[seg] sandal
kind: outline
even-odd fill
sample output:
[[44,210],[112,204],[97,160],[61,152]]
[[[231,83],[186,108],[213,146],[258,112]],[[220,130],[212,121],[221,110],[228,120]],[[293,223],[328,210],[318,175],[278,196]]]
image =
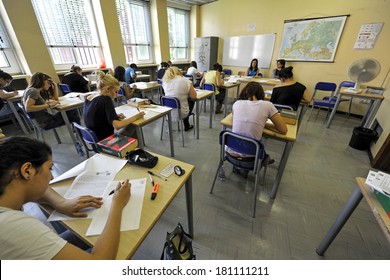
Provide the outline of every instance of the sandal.
[[185,129],[183,130],[187,131],[193,129],[193,125],[188,126],[190,127],[185,127]]

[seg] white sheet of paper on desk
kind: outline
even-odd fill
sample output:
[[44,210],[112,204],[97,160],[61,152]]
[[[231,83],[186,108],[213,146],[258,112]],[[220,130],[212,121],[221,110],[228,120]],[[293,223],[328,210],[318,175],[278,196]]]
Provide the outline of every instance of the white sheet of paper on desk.
[[[123,210],[121,222],[121,231],[135,230],[139,228],[146,185],[146,178],[141,178],[143,179],[130,180],[131,186],[131,196],[129,201]],[[102,207],[97,210],[87,231],[85,236],[100,235],[105,227],[110,211],[112,202],[112,196],[108,195],[111,191],[115,189],[118,182],[114,180],[107,188],[104,193],[104,202]]]
[[239,79],[239,77],[234,77],[230,76],[227,82],[228,83],[236,83]]
[[[85,171],[76,177],[71,186],[65,194],[64,197],[67,198],[73,198],[81,196],[89,195],[98,197],[102,197],[106,188],[113,180],[116,174],[110,171],[106,170],[107,171],[102,170],[100,171]],[[81,219],[67,216],[57,211],[53,211],[51,215],[49,216],[48,221],[68,220],[77,219]],[[82,210],[88,214],[87,218],[92,218],[97,210],[94,208],[87,208]]]
[[153,108],[148,108],[142,109],[142,108],[141,106],[141,110],[145,110],[145,112],[149,111],[158,112],[156,113],[161,113],[166,112],[167,108],[163,106],[157,106]]
[[370,170],[365,182],[367,185],[376,190],[389,197],[390,197],[390,175],[386,173],[382,172],[378,172]]
[[79,97],[81,93],[79,92],[71,92],[67,94],[66,93],[66,98],[74,98]]
[[121,113],[125,115],[125,118],[129,118],[136,115],[138,112],[137,108],[133,106],[127,105],[123,105],[125,106],[122,106],[115,108],[117,114],[119,114]]

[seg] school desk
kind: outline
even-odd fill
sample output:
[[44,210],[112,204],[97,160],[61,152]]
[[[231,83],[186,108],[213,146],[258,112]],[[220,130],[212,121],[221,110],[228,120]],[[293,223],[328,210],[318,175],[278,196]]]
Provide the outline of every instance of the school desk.
[[[281,134],[265,128],[263,132],[263,137],[277,140],[282,142],[285,144],[282,151],[282,154],[278,169],[273,185],[270,196],[271,199],[275,199],[285,168],[291,150],[293,145],[296,140],[297,134],[298,122],[294,125],[286,124],[288,129],[287,135]],[[229,114],[228,116],[221,120],[222,128],[224,131],[228,127],[232,127],[233,123],[233,114]]]
[[148,92],[151,92],[153,98],[153,91],[156,90],[157,90],[159,93],[161,89],[161,85],[156,81],[156,82],[152,84],[149,82],[137,82],[133,84],[131,84],[131,86],[136,85],[136,92],[141,94],[142,98],[145,98],[145,94]]
[[[144,140],[142,131],[142,127],[158,119],[162,118],[166,116],[168,117],[168,123],[170,140],[170,144],[171,156],[174,157],[174,145],[173,140],[172,123],[172,119],[171,114],[172,108],[167,107],[163,106],[153,105],[154,106],[149,108],[147,107],[140,107],[140,110],[145,111],[146,114],[141,118],[133,122],[131,125],[133,125],[136,127],[139,146],[139,148],[144,148]],[[126,104],[115,108],[117,114],[122,113],[129,105]]]
[[196,109],[196,129],[197,139],[199,139],[199,123],[200,123],[199,119],[200,113],[201,101],[206,99],[206,98],[210,97],[210,112],[209,123],[209,127],[212,128],[212,124],[213,112],[215,98],[214,93],[213,91],[209,90],[196,89],[197,97],[195,101]]
[[[188,232],[194,237],[193,217],[192,180],[192,175],[196,167],[190,164],[160,155],[155,154],[159,159],[157,164],[153,169],[149,169],[128,164],[120,171],[116,175],[115,180],[149,178],[147,171],[150,170],[156,174],[170,163],[178,165],[185,170],[184,175],[178,176],[174,173],[168,177],[167,182],[154,175],[153,180],[161,185],[155,200],[151,200],[151,187],[148,183],[146,186],[139,229],[121,232],[120,237],[119,249],[116,258],[122,260],[131,258],[167,208],[174,199],[183,186],[185,185],[185,194],[188,228]],[[70,220],[62,221],[66,226],[80,237],[87,243],[93,246],[96,242],[99,236],[85,236],[92,219],[79,219],[77,220]],[[70,187],[74,179],[72,178],[49,185],[60,193],[65,193],[66,189]],[[165,239],[165,233],[173,228],[166,228],[161,236],[162,243],[156,244],[155,250],[162,251],[162,246]],[[73,170],[79,168],[76,165]],[[72,169],[66,172],[72,173]]]
[[15,96],[7,99],[6,102],[10,107],[14,115],[22,129],[25,134],[28,135],[29,133],[27,129],[18,112],[17,113],[17,109],[15,106],[14,102],[21,102],[23,96],[24,90],[18,90],[18,95]]
[[362,93],[364,92],[356,93],[352,92],[344,89],[345,90],[341,90],[337,98],[336,103],[327,122],[327,128],[329,128],[342,98],[345,97],[356,98],[368,100],[370,101],[370,104],[363,118],[360,126],[367,127],[369,127],[374,119],[377,112],[384,98],[384,96],[380,94],[370,93]]
[[326,251],[343,227],[356,208],[359,204],[363,197],[364,197],[370,207],[373,214],[384,234],[390,245],[390,219],[387,215],[384,209],[375,195],[371,188],[365,184],[365,178],[361,178],[357,177],[356,180],[357,186],[334,223],[331,227],[326,235],[317,248],[316,253],[322,257]]

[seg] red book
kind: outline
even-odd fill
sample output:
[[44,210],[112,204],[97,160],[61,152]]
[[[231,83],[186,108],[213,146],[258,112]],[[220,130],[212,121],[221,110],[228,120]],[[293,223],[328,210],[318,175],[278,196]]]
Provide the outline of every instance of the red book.
[[116,156],[121,158],[125,156],[127,152],[131,151],[137,148],[138,146],[138,141],[137,139],[118,134],[114,134],[98,142],[97,145],[99,151],[108,154]]

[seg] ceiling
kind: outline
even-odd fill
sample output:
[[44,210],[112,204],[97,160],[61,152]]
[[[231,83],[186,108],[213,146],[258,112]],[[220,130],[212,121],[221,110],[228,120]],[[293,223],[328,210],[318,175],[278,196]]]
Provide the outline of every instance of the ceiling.
[[201,5],[211,3],[216,1],[218,0],[169,0],[169,2],[172,2],[180,4],[192,6],[193,5]]

